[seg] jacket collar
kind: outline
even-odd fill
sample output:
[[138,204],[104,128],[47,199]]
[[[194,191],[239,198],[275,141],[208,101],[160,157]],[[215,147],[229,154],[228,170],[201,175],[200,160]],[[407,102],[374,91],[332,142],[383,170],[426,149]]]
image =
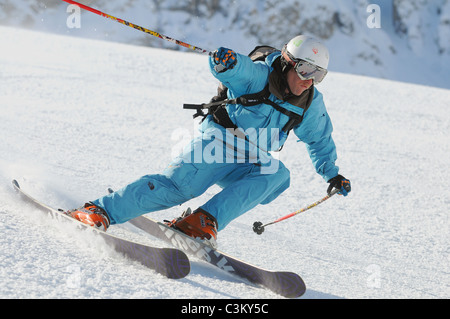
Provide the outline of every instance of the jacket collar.
[[303,92],[300,96],[293,95],[292,93],[286,93],[287,83],[284,75],[282,71],[280,59],[281,53],[273,53],[266,58],[266,63],[272,67],[272,71],[269,76],[269,91],[279,99],[289,103],[300,108],[307,109],[311,103],[314,95],[314,87],[313,85],[308,89]]

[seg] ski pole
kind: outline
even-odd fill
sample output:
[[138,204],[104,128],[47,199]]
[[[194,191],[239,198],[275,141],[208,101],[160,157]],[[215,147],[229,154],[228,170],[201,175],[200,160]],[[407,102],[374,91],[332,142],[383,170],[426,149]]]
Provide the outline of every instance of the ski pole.
[[187,43],[177,40],[148,29],[129,22],[124,20],[105,13],[75,1],[69,0],[61,0],[71,4],[76,5],[86,10],[99,15],[103,17],[108,18],[115,21],[125,25],[146,33],[162,39],[193,50],[199,53],[211,55],[213,54],[212,52],[205,50]]
[[306,211],[316,206],[325,201],[340,191],[339,189],[334,189],[329,195],[327,194],[326,196],[310,205],[287,215],[278,219],[274,221],[263,225],[261,222],[255,222],[253,225],[253,231],[259,235],[261,235],[264,231],[266,226],[268,226],[282,221],[292,217],[296,215]]

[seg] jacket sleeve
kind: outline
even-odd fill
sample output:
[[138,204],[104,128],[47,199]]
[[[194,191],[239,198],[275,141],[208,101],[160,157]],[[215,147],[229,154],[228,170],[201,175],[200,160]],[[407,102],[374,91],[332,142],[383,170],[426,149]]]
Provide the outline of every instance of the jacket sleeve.
[[322,94],[315,89],[315,95],[312,103],[305,114],[302,123],[294,129],[294,132],[300,140],[306,143],[306,147],[316,171],[319,174],[327,181],[338,175],[339,169],[335,164],[337,158],[336,147],[331,135],[333,130],[331,120],[327,112],[323,101]]
[[209,62],[210,69],[212,74],[216,78],[226,86],[228,87],[230,97],[235,98],[245,94],[255,93],[261,91],[267,83],[270,71],[270,67],[263,63],[254,63],[248,56],[242,55],[237,53],[237,62],[233,69],[227,70],[221,73],[216,72],[213,68],[217,65],[213,62],[213,57],[210,57]]

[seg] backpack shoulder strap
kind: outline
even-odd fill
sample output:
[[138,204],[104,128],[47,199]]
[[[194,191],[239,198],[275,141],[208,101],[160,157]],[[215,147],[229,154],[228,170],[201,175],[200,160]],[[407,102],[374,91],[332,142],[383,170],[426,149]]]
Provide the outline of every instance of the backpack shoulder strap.
[[253,49],[248,55],[253,61],[264,61],[266,57],[274,52],[279,51],[279,50],[273,47],[266,45],[261,45],[263,46],[258,46]]
[[281,113],[282,113],[289,117],[290,119],[287,124],[283,127],[283,131],[288,134],[291,129],[301,123],[303,119],[303,115],[298,114],[290,111],[269,99],[270,93],[269,89],[269,85],[265,85],[267,86],[261,91],[253,94],[249,94],[241,96],[236,99],[226,102],[230,104],[234,104],[238,103],[247,106],[252,106],[257,105],[262,103],[267,104],[271,106]]

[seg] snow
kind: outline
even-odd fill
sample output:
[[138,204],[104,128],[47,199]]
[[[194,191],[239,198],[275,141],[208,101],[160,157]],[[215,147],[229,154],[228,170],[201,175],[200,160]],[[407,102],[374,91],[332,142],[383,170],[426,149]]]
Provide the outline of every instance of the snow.
[[[281,298],[276,294],[245,282],[192,257],[190,274],[182,280],[171,280],[117,254],[86,232],[81,232],[59,224],[18,200],[10,182],[15,177],[28,192],[53,206],[73,208],[104,195],[108,187],[119,188],[145,174],[161,172],[182,144],[195,134],[196,122],[192,120],[192,112],[182,110],[182,103],[206,102],[215,92],[217,82],[208,71],[206,55],[155,49],[0,27],[0,109],[0,298],[41,298],[264,299]],[[291,187],[273,203],[258,207],[234,221],[219,234],[220,250],[267,269],[293,271],[302,276],[308,289],[303,298],[368,298],[449,298],[449,182],[449,90],[334,72],[330,72],[320,87],[334,125],[341,173],[352,180],[353,191],[348,197],[336,196],[305,213],[271,226],[260,237],[250,230],[254,221],[268,222],[306,206],[324,196],[327,185],[314,171],[303,144],[291,136],[279,156],[291,172]],[[160,246],[165,245],[127,223],[110,227],[111,233],[142,242]],[[178,207],[150,215],[158,219],[171,219],[188,206],[195,208],[219,190],[215,186],[200,197]]]

